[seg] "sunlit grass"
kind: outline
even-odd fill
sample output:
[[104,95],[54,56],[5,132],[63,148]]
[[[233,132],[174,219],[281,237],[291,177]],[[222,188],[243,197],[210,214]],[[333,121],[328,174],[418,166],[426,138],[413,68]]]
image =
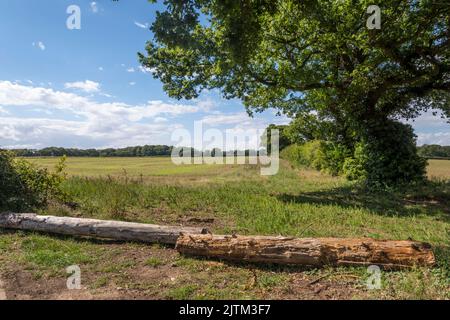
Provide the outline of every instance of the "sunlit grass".
[[[215,222],[207,226],[215,233],[279,235],[302,237],[369,237],[379,239],[412,239],[431,243],[435,249],[438,267],[432,269],[418,269],[385,274],[382,291],[370,292],[369,296],[375,298],[449,298],[450,253],[450,183],[443,181],[400,191],[369,193],[357,188],[344,179],[305,169],[295,169],[283,161],[279,174],[263,178],[257,165],[221,165],[177,167],[171,163],[170,158],[69,158],[67,171],[72,175],[63,186],[77,205],[75,209],[55,204],[40,213],[167,224],[186,224],[190,218],[213,218]],[[0,234],[0,264],[18,261],[36,272],[64,273],[64,267],[71,264],[81,264],[99,272],[117,276],[136,267],[136,261],[116,261],[116,255],[103,250],[97,251],[98,245],[85,241],[32,234]],[[252,276],[247,269],[238,267],[221,267],[211,271],[206,261],[181,258],[171,263],[190,274],[178,282],[158,285],[145,285],[146,289],[171,299],[187,298],[191,299],[256,298],[274,288],[287,288],[291,274],[287,271],[263,271],[256,284],[248,285]],[[147,268],[156,271],[172,264],[159,256],[148,256],[141,263]],[[445,177],[445,163],[430,161],[430,172],[440,172],[441,179]],[[365,270],[356,268],[345,271],[363,282]],[[100,275],[91,285],[95,288],[105,286],[110,282]],[[52,167],[57,159],[32,159],[40,165]],[[341,270],[319,270],[317,277],[330,272],[339,279]],[[232,281],[224,290],[217,290],[217,283]],[[130,286],[144,287],[130,282]],[[122,281],[128,285],[127,278]]]

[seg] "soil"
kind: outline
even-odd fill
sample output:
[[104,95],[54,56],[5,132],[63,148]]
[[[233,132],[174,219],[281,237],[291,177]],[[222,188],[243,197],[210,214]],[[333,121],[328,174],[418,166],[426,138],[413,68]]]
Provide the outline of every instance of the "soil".
[[[112,272],[106,272],[103,268],[111,265],[111,261],[104,261],[104,265],[96,266],[80,266],[82,271],[82,288],[78,290],[68,290],[66,284],[68,274],[36,276],[34,270],[27,270],[20,264],[11,265],[1,271],[0,290],[0,300],[2,296],[2,287],[6,294],[6,298],[12,300],[28,300],[32,299],[49,300],[133,299],[140,300],[168,299],[173,298],[167,293],[172,288],[185,285],[197,285],[201,287],[213,284],[215,290],[226,290],[237,285],[231,280],[227,281],[227,273],[232,274],[238,267],[217,261],[200,261],[196,272],[184,266],[176,265],[180,255],[172,248],[162,248],[135,246],[130,247],[126,244],[109,244],[107,248],[111,250],[124,249],[114,258],[113,265],[119,265],[126,262],[131,266]],[[280,285],[274,285],[269,291],[258,286],[258,277],[268,271],[242,266],[237,266],[248,270],[247,282],[242,290],[260,299],[350,299],[364,295],[364,290],[361,289],[360,280],[351,277],[330,278],[326,276],[311,275],[303,271],[288,271],[288,281]],[[163,264],[156,267],[147,266],[145,262],[149,257],[157,257]],[[211,278],[211,274],[220,276],[222,272],[221,283]],[[103,285],[95,285],[103,277],[109,278]]]

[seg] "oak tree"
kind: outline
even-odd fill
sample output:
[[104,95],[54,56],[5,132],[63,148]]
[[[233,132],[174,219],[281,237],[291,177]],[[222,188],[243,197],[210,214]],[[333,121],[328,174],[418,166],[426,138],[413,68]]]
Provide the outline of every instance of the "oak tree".
[[[366,152],[373,161],[364,164],[371,178],[389,182],[408,181],[424,175],[424,163],[417,155],[414,136],[411,128],[402,124],[398,119],[413,119],[423,112],[431,109],[441,111],[444,116],[450,116],[450,4],[444,0],[240,0],[165,0],[165,11],[159,12],[151,28],[155,37],[147,43],[146,54],[139,54],[140,62],[162,81],[165,90],[171,97],[193,99],[206,89],[219,88],[226,98],[239,98],[250,114],[273,107],[294,118],[310,115],[333,126],[333,133],[330,138],[353,150],[358,143],[366,145]],[[381,29],[369,29],[366,23],[371,14],[366,11],[370,5],[378,5],[381,10]]]

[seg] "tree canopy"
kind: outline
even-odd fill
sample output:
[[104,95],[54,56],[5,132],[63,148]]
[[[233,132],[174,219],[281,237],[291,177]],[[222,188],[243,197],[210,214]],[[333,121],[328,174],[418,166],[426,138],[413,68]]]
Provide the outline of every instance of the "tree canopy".
[[[377,116],[414,117],[422,110],[434,107],[450,114],[449,100],[450,82],[450,6],[442,1],[428,0],[389,0],[385,1],[361,0],[311,0],[307,1],[237,0],[219,1],[191,0],[187,1],[167,0],[167,11],[158,13],[152,27],[155,37],[147,46],[148,56],[140,54],[141,64],[153,70],[154,76],[160,79],[169,95],[178,98],[195,98],[203,89],[220,88],[227,98],[240,98],[251,111],[274,107],[292,115],[303,112],[318,111],[322,117],[365,119]],[[370,30],[366,27],[367,9],[372,4],[380,4],[382,25],[380,30]]]
[[[226,98],[237,98],[242,100],[249,113],[275,108],[294,118],[310,119],[314,124],[325,123],[327,130],[331,127],[330,138],[352,147],[362,139],[369,141],[382,139],[380,127],[392,127],[394,131],[399,132],[393,121],[402,118],[410,119],[429,109],[439,110],[444,116],[450,116],[450,6],[442,0],[310,0],[301,1],[244,0],[165,0],[166,10],[158,13],[152,27],[154,38],[146,44],[147,54],[138,54],[142,65],[152,70],[154,77],[161,80],[167,93],[174,98],[195,98],[205,89],[219,88]],[[381,28],[369,30],[366,25],[369,5],[378,5],[381,10]],[[384,150],[375,150],[381,156]]]

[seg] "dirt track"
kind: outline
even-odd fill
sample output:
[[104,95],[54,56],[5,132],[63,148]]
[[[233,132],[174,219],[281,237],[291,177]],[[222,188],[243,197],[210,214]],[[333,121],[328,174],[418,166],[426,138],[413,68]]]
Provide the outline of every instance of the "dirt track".
[[4,284],[3,286],[3,282],[1,278],[0,279],[0,300],[6,300],[6,294],[4,289],[3,288]]

